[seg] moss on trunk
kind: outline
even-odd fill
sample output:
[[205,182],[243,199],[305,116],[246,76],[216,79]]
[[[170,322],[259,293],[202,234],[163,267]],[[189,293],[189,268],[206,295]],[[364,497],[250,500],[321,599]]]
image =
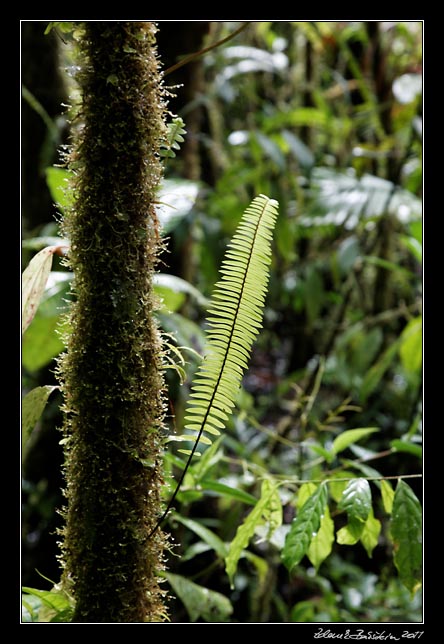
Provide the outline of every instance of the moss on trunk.
[[76,301],[71,312],[72,332],[60,368],[65,400],[65,463],[67,507],[62,546],[63,577],[76,599],[74,622],[127,622],[160,621],[166,616],[158,574],[162,568],[165,537],[159,530],[148,540],[148,535],[159,515],[162,478],[162,426],[164,409],[160,335],[153,319],[152,277],[160,244],[158,224],[153,204],[161,173],[158,151],[165,129],[165,104],[155,47],[155,27],[152,23],[130,22],[86,22],[80,43],[81,67],[79,78],[83,98],[71,158],[74,175],[75,206],[64,222],[64,232],[70,239],[69,263],[73,271]]

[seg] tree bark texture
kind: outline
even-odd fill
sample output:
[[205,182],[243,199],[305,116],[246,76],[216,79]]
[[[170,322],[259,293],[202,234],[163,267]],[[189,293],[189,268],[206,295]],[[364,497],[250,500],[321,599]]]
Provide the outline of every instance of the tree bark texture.
[[71,314],[71,331],[67,352],[60,365],[65,401],[64,435],[67,508],[62,545],[63,581],[76,600],[74,622],[153,622],[165,620],[164,593],[159,583],[166,537],[160,529],[147,538],[160,513],[162,477],[163,419],[164,410],[161,338],[153,317],[152,277],[161,243],[154,202],[162,170],[158,152],[165,133],[165,100],[157,60],[154,23],[126,22],[87,22],[80,43],[81,60],[79,78],[83,98],[71,156],[71,167],[74,173],[74,210],[65,217],[64,231],[70,240],[69,264],[74,272],[75,302]]

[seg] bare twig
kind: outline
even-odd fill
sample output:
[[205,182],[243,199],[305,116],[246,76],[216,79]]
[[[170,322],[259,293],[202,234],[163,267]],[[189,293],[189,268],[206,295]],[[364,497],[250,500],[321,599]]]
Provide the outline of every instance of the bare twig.
[[246,22],[240,27],[228,36],[220,40],[197,52],[190,54],[172,66],[166,69],[163,75],[166,76],[172,73],[181,67],[189,63],[212,50],[227,42],[233,38],[245,29],[251,22]]

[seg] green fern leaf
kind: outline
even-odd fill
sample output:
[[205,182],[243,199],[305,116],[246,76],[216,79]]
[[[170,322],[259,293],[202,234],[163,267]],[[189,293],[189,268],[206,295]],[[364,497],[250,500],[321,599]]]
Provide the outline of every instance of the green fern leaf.
[[272,233],[278,213],[278,203],[261,194],[257,196],[246,210],[225,255],[221,270],[221,280],[216,284],[207,317],[208,327],[205,357],[195,377],[190,397],[192,401],[187,408],[185,429],[198,433],[195,445],[207,434],[218,435],[223,430],[233,408],[244,371],[247,367],[252,345],[262,326],[263,309],[268,285]]
[[272,234],[278,213],[278,202],[263,195],[258,195],[244,212],[236,232],[228,246],[221,269],[221,280],[216,284],[206,319],[208,327],[204,352],[204,359],[195,376],[185,417],[187,433],[176,437],[179,441],[195,442],[191,450],[179,450],[188,455],[186,464],[166,509],[149,535],[153,535],[166,517],[176,497],[193,457],[199,455],[197,448],[199,443],[211,444],[213,437],[218,436],[225,427],[234,406],[244,371],[247,367],[252,345],[262,325],[263,310],[268,285]]
[[174,117],[171,123],[167,124],[167,137],[161,148],[160,153],[162,157],[174,158],[176,154],[174,150],[180,150],[180,143],[183,143],[185,139],[182,135],[187,133],[184,128],[185,124],[181,117]]

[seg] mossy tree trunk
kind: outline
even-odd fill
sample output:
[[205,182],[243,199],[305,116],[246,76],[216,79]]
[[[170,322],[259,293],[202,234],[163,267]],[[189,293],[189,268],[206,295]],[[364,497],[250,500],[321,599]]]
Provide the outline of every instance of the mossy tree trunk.
[[158,622],[166,617],[158,572],[162,569],[165,537],[159,529],[149,537],[159,515],[162,478],[161,457],[162,453],[163,389],[160,336],[153,318],[152,278],[160,245],[158,224],[153,204],[161,173],[158,151],[165,132],[165,102],[156,54],[154,23],[128,22],[86,22],[80,42],[81,68],[79,79],[83,99],[70,162],[75,175],[73,211],[65,218],[64,229],[70,240],[69,263],[73,271],[76,300],[71,313],[72,332],[60,368],[65,398],[65,462],[67,509],[62,545],[63,580],[76,599],[74,622]]

